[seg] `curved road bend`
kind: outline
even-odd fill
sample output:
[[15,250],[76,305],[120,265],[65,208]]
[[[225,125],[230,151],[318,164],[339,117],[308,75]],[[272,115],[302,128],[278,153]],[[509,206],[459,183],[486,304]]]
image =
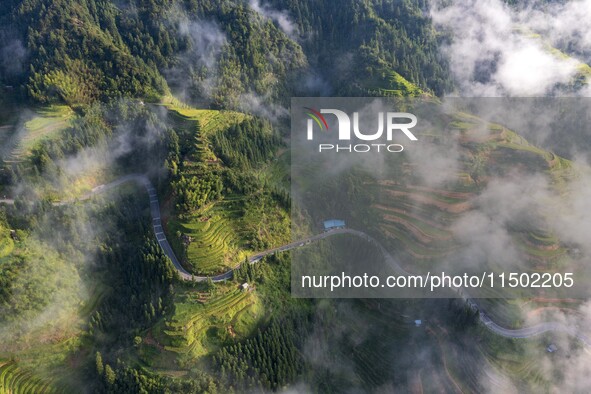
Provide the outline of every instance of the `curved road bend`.
[[[131,181],[137,182],[145,188],[149,197],[153,229],[157,240],[164,253],[172,262],[179,274],[184,280],[203,281],[210,279],[215,282],[231,279],[234,272],[241,264],[224,273],[210,277],[193,275],[186,271],[177,258],[164,233],[161,220],[161,214],[156,190],[146,175],[138,174],[129,174],[107,184],[97,186],[81,198],[81,200],[89,199],[93,195],[101,193]],[[479,307],[476,300],[472,298],[463,289],[456,289],[460,295],[472,309],[479,311],[479,318],[482,324],[495,334],[509,338],[528,338],[552,331],[565,333],[578,339],[587,346],[591,346],[591,339],[578,331],[575,327],[567,326],[559,322],[547,322],[528,327],[517,329],[508,329],[497,324],[483,311]],[[250,263],[256,263],[265,256],[280,252],[291,250],[304,245],[339,234],[350,234],[362,238],[378,247],[389,264],[400,275],[410,275],[388,251],[376,240],[364,232],[352,229],[344,228],[329,231],[314,235],[304,239],[258,253],[248,258]],[[14,204],[14,199],[0,199],[0,204]],[[61,202],[57,202],[53,205],[65,205],[76,200],[66,200]]]
[[176,256],[172,248],[167,239],[162,226],[161,215],[157,193],[153,185],[147,176],[139,174],[131,174],[120,178],[110,183],[104,185],[100,185],[92,189],[91,192],[84,196],[83,199],[89,198],[93,195],[99,193],[112,189],[120,185],[130,181],[134,181],[145,187],[149,197],[150,210],[152,221],[152,226],[158,243],[167,257],[170,259],[181,277],[185,280],[197,280],[201,281],[207,279],[207,277],[197,277],[185,270]]

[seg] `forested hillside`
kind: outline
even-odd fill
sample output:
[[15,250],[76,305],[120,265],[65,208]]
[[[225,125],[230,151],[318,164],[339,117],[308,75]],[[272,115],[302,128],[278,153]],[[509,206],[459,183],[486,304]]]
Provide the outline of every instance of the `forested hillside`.
[[241,94],[251,92],[275,98],[289,85],[288,74],[305,66],[306,60],[298,44],[291,40],[272,23],[261,18],[244,4],[230,2],[220,7],[217,2],[147,1],[140,4],[90,0],[78,1],[27,0],[4,2],[1,10],[6,51],[19,48],[22,55],[12,60],[21,64],[4,62],[3,84],[22,86],[22,91],[28,98],[42,103],[59,101],[74,105],[87,104],[96,100],[106,101],[118,97],[140,97],[153,101],[168,90],[167,79],[174,90],[181,90],[192,99],[211,99],[212,105],[237,106],[236,100]]
[[264,103],[284,102],[293,93],[379,94],[381,89],[399,90],[401,81],[409,81],[422,89],[439,94],[450,88],[446,64],[437,51],[437,36],[426,17],[424,2],[322,2],[307,0],[287,1],[279,0],[270,3],[286,13],[287,20],[294,20],[294,29],[288,31],[279,24],[253,10],[246,3],[229,1],[167,1],[117,2],[94,0],[31,0],[19,1],[9,0],[0,5],[2,53],[6,60],[1,63],[0,81],[34,102],[63,102],[73,105],[87,104],[96,100],[105,101],[118,97],[138,97],[153,101],[170,89],[187,100],[221,107],[238,108],[246,99],[249,109]]
[[[334,88],[337,95],[356,95],[374,93],[378,89],[399,89],[398,84],[389,85],[388,77],[391,71],[423,89],[431,91],[439,95],[451,88],[446,60],[438,53],[438,36],[428,19],[427,4],[426,0],[398,1],[361,1],[347,0],[336,2],[331,2],[308,0],[272,0],[271,3],[279,9],[287,10],[297,23],[299,33],[304,37],[302,44],[312,64],[316,65]],[[339,72],[330,72],[335,69]]]
[[[424,1],[363,1],[275,0],[271,1],[155,0],[8,0],[0,2],[0,330],[0,392],[211,393],[282,390],[305,381],[305,392],[368,386],[376,389],[384,379],[403,379],[387,371],[382,380],[370,371],[374,367],[349,333],[340,332],[343,322],[361,331],[360,321],[371,320],[377,328],[375,338],[391,343],[409,339],[408,327],[400,321],[385,321],[362,302],[346,304],[293,299],[290,294],[290,253],[267,257],[255,265],[244,264],[228,282],[183,282],[157,242],[165,234],[184,268],[193,275],[220,274],[262,251],[290,243],[289,153],[285,136],[288,99],[296,95],[353,95],[404,96],[439,95],[451,88],[447,65],[438,52],[438,37],[430,24]],[[135,173],[146,174],[154,188],[147,197],[145,185],[124,181],[111,189],[104,186]],[[353,373],[344,373],[332,364],[340,357],[349,359]],[[156,231],[153,215],[154,194],[161,211]],[[417,307],[399,304],[392,315]],[[385,332],[393,327],[397,338],[385,338]],[[380,344],[367,339],[371,348]]]

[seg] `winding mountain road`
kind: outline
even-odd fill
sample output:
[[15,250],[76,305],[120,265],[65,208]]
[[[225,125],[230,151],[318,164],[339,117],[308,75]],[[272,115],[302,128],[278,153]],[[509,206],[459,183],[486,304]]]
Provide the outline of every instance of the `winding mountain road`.
[[[113,189],[125,183],[133,181],[144,187],[148,194],[153,228],[157,241],[165,254],[171,261],[182,279],[200,282],[210,279],[215,282],[224,281],[232,278],[234,269],[239,268],[241,264],[226,272],[215,276],[200,276],[192,274],[185,270],[175,254],[165,235],[162,225],[160,208],[156,190],[148,177],[142,174],[129,174],[107,184],[97,186],[78,200],[86,200],[97,194]],[[591,347],[591,339],[580,332],[576,327],[568,326],[559,322],[545,322],[532,326],[516,329],[508,329],[497,324],[480,308],[476,300],[468,295],[464,289],[455,289],[472,309],[479,312],[479,318],[481,323],[492,332],[498,335],[509,338],[528,338],[540,335],[547,332],[562,332],[578,339],[586,346]],[[275,248],[266,250],[249,257],[249,262],[254,263],[268,255],[294,249],[316,241],[340,234],[351,234],[372,243],[379,248],[387,262],[399,275],[411,275],[399,263],[379,242],[369,235],[361,231],[347,228],[343,228],[324,232],[310,237]],[[0,204],[14,204],[14,199],[0,198]],[[77,200],[72,199],[54,203],[54,205],[59,206],[71,203]]]

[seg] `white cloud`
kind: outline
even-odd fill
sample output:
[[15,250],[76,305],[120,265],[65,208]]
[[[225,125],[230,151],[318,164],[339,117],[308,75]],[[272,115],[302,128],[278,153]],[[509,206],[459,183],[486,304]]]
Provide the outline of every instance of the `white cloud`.
[[167,15],[169,23],[176,26],[178,30],[179,37],[188,41],[188,49],[179,55],[175,66],[165,71],[166,79],[174,91],[175,95],[184,101],[189,99],[196,92],[192,90],[197,90],[200,97],[210,98],[218,86],[218,62],[227,44],[227,39],[226,35],[219,25],[212,21],[190,19],[184,11],[174,8]]
[[[451,43],[442,49],[449,57],[452,73],[455,78],[458,89],[457,94],[464,96],[543,96],[549,94],[573,94],[567,91],[561,92],[556,90],[558,86],[570,83],[578,71],[579,59],[566,57],[551,49],[552,45],[560,47],[572,38],[584,36],[582,48],[591,48],[591,35],[588,30],[576,29],[568,29],[565,25],[576,25],[574,18],[582,18],[585,9],[591,1],[577,2],[561,6],[541,7],[537,2],[527,8],[510,7],[500,0],[454,0],[450,1],[434,0],[431,15],[436,26],[440,29],[451,33]],[[540,32],[541,36],[531,32]]]
[[526,43],[522,47],[518,46],[505,55],[498,68],[494,81],[505,89],[509,95],[516,96],[542,96],[552,89],[558,83],[567,83],[575,74],[577,70],[577,61],[570,59],[558,59],[543,49],[539,46]]
[[226,37],[217,24],[213,22],[205,21],[192,21],[184,18],[179,21],[179,33],[183,36],[188,37],[191,47],[189,51],[191,59],[194,60],[210,69],[216,66],[218,58],[222,51],[223,46],[226,44]]
[[297,32],[297,28],[295,24],[291,19],[287,13],[273,9],[267,4],[262,4],[257,0],[250,0],[249,4],[252,9],[264,17],[272,20],[277,23],[281,30],[292,38]]

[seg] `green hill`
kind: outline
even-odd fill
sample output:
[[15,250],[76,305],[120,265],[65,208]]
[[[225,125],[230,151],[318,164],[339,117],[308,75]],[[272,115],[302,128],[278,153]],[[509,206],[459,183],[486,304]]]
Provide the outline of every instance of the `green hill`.
[[[278,204],[276,183],[265,184],[274,168],[275,155],[274,150],[280,146],[280,141],[268,124],[261,123],[251,116],[231,111],[202,110],[189,107],[170,97],[164,101],[175,128],[184,140],[191,142],[177,164],[173,164],[176,168],[172,181],[175,205],[169,207],[171,216],[167,221],[168,234],[178,255],[184,256],[185,264],[192,271],[199,274],[209,274],[221,272],[235,266],[249,255],[268,245],[276,245],[288,239],[286,212]],[[267,204],[267,217],[262,218],[255,212],[262,207],[253,204],[253,200]],[[235,134],[231,137],[224,137],[229,133],[239,133],[242,127],[248,128],[241,137],[245,145],[241,147],[234,146],[240,141]],[[264,222],[278,230],[272,234],[260,234],[259,229]],[[245,157],[232,153],[246,151],[260,152],[264,157]],[[252,196],[243,195],[246,187],[259,190]],[[280,218],[279,223],[268,223],[272,218]],[[223,144],[233,144],[234,148],[227,150]],[[261,142],[247,140],[249,136]]]

